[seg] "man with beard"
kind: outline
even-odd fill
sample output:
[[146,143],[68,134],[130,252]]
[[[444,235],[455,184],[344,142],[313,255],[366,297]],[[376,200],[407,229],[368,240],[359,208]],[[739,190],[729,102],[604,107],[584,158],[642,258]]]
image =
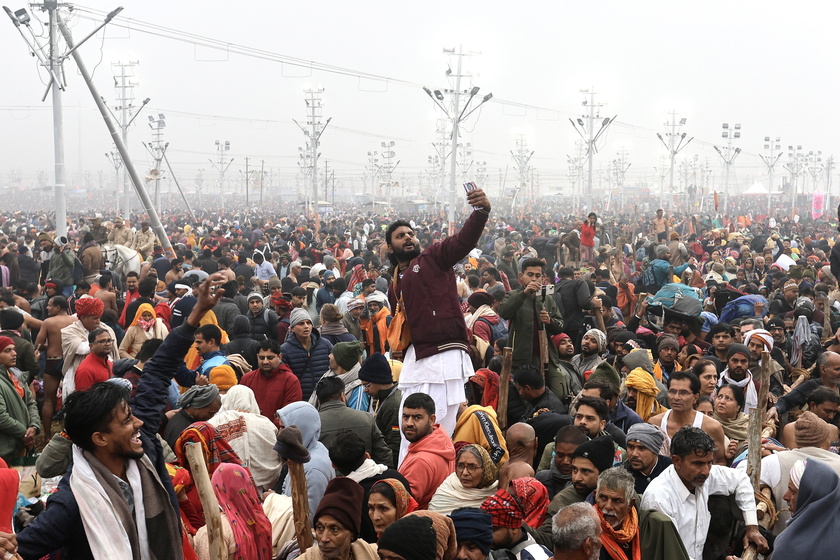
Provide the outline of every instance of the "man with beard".
[[558,370],[562,372],[569,386],[569,393],[573,395],[578,393],[582,387],[581,381],[574,366],[571,361],[574,355],[574,345],[570,336],[565,333],[561,333],[552,337],[551,340],[557,350],[558,360]]
[[600,558],[604,560],[624,560],[636,558],[667,558],[671,560],[688,560],[688,555],[672,521],[665,515],[657,511],[637,509],[636,504],[637,499],[632,476],[621,467],[613,467],[600,474],[595,494],[595,508],[601,523],[602,533],[601,538],[602,546]]
[[582,387],[586,371],[593,371],[598,364],[602,361],[601,355],[606,347],[606,335],[601,331],[597,329],[589,329],[583,336],[581,343],[581,352],[573,357],[571,361],[577,372],[578,380]]
[[521,421],[525,422],[534,416],[536,412],[544,409],[561,414],[566,414],[566,407],[554,393],[546,387],[543,375],[533,365],[526,365],[519,368],[514,375],[515,387],[520,396],[527,405]]
[[742,388],[744,392],[745,402],[743,412],[748,415],[750,410],[758,405],[758,393],[757,380],[754,379],[749,369],[750,351],[745,345],[735,343],[730,346],[727,356],[726,367],[721,373],[717,386],[719,388],[727,384],[733,384]]
[[571,483],[572,465],[572,456],[578,446],[587,441],[587,436],[577,426],[565,426],[558,431],[554,441],[553,455],[550,468],[536,473],[535,478],[545,486],[551,499]]
[[[609,410],[608,423],[612,425],[626,434],[627,430],[632,426],[643,421],[638,415],[619,398],[618,389],[619,388],[605,378],[599,377],[591,376],[584,386],[582,395],[595,397],[599,397],[605,401]],[[599,369],[608,367],[605,363]]]
[[[504,300],[499,306],[499,316],[509,321],[509,339],[513,348],[513,369],[529,366],[537,368],[541,367],[540,338],[539,333],[543,330],[548,337],[560,334],[563,327],[563,319],[554,299],[546,297],[539,297],[543,274],[543,262],[535,258],[527,258],[522,264],[518,279],[520,286],[506,294]],[[548,363],[546,375],[546,379],[554,382],[550,388],[560,401],[568,396],[568,384],[557,369],[553,347],[549,347]],[[557,412],[566,412],[564,408]]]
[[735,500],[742,514],[746,528],[744,548],[753,542],[760,553],[767,553],[768,547],[767,542],[758,529],[753,489],[744,470],[713,465],[716,442],[703,430],[690,426],[684,426],[675,435],[671,443],[671,456],[673,464],[651,482],[644,494],[641,504],[642,509],[655,509],[668,516],[673,522],[691,559],[698,560],[702,557],[711,518],[707,503],[710,495],[735,495]]
[[401,430],[404,437],[409,443],[407,454],[400,464],[398,470],[410,483],[412,494],[418,502],[419,509],[426,509],[434,493],[441,484],[455,469],[455,451],[450,437],[436,422],[435,403],[429,395],[422,393],[413,393],[403,400],[401,416]]
[[761,353],[767,350],[770,354],[770,384],[769,389],[771,396],[771,402],[773,402],[784,393],[783,385],[785,374],[784,368],[773,358],[772,353],[774,345],[774,339],[772,334],[768,331],[764,329],[754,329],[747,332],[744,338],[744,344],[748,348],[750,355],[749,367],[751,371],[758,371],[761,366]]
[[726,465],[725,448],[725,437],[721,424],[713,418],[695,410],[694,406],[699,398],[700,381],[692,372],[674,372],[668,384],[668,401],[671,408],[646,420],[651,424],[658,427],[665,435],[666,442],[670,445],[670,440],[679,429],[685,426],[691,426],[703,430],[712,438],[716,445],[714,456],[717,464]]
[[[453,266],[476,248],[491,210],[490,202],[481,188],[467,192],[467,202],[474,210],[458,233],[446,238],[443,242],[430,245],[421,253],[419,240],[412,225],[404,220],[395,221],[387,228],[385,237],[390,253],[394,279],[389,285],[388,298],[396,316],[403,311],[410,338],[410,344],[405,349],[392,349],[393,359],[402,354],[403,364],[399,384],[404,400],[414,393],[428,394],[435,405],[434,414],[446,436],[452,433],[456,424],[458,407],[466,399],[464,384],[474,371],[469,355],[469,339],[457,292]],[[405,438],[401,446],[401,456],[405,456],[408,442]]]
[[586,442],[578,446],[572,454],[571,484],[557,494],[549,503],[546,520],[538,530],[544,545],[551,537],[552,523],[551,519],[560,509],[573,503],[586,501],[590,494],[596,489],[598,477],[601,472],[605,471],[613,466],[614,450],[614,444],[611,436],[604,436]]
[[647,423],[640,423],[632,426],[627,433],[626,459],[624,466],[635,479],[635,491],[639,494],[643,494],[651,481],[662,473],[672,463],[670,458],[659,454],[664,439],[664,435],[659,428]]
[[602,529],[598,516],[593,507],[585,502],[579,502],[561,509],[552,519],[552,536],[554,555],[553,560],[597,560],[600,554]]
[[788,372],[792,367],[789,362],[790,350],[790,342],[787,336],[785,321],[781,318],[775,317],[766,322],[766,327],[772,336],[773,340],[773,347],[771,351],[771,357],[780,364],[784,365]]

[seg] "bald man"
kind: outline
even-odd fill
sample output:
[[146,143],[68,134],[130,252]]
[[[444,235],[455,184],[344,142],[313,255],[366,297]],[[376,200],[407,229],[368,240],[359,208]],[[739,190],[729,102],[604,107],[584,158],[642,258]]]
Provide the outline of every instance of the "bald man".
[[[534,429],[531,425],[521,422],[512,425],[507,429],[506,438],[508,447],[509,457],[508,461],[501,467],[499,474],[499,479],[508,481],[521,476],[533,476],[533,468],[538,442]],[[528,475],[511,476],[510,470],[515,468],[521,473],[521,466],[514,466],[515,463],[523,463],[528,465],[531,469],[532,474]]]

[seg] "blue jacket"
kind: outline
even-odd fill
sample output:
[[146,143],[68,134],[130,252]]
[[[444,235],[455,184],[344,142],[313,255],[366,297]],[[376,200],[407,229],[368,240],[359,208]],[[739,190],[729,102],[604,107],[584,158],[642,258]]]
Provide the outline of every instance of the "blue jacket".
[[177,382],[183,387],[192,387],[195,383],[195,375],[199,373],[209,378],[210,370],[216,366],[225,365],[231,365],[226,356],[221,350],[217,350],[202,356],[202,362],[196,370],[190,370],[182,361],[178,367],[174,377]]
[[300,381],[304,401],[308,400],[313,392],[318,381],[329,368],[329,355],[332,350],[332,344],[320,335],[319,331],[313,330],[311,335],[312,341],[309,352],[305,349],[291,332],[286,342],[280,346],[283,359]]
[[[656,285],[660,287],[672,282],[672,279],[670,273],[671,269],[671,265],[669,261],[662,259],[655,259],[648,265],[652,267]],[[689,265],[688,263],[679,266],[673,267],[673,274],[677,276],[681,275]]]
[[325,286],[319,289],[316,293],[316,309],[319,314],[324,304],[335,304],[335,295],[331,289]]
[[[195,329],[186,324],[170,332],[156,353],[145,366],[135,398],[131,404],[134,415],[145,423],[140,430],[144,451],[156,470],[168,493],[173,508],[178,512],[178,501],[166,468],[162,447],[155,435],[158,431],[167,403],[168,392],[173,372],[183,360],[193,341]],[[47,507],[33,522],[17,535],[19,555],[26,560],[36,560],[55,551],[65,549],[64,559],[93,559],[77,503],[70,487],[72,465],[59,484],[58,491],[47,500]],[[180,546],[179,542],[171,546]]]

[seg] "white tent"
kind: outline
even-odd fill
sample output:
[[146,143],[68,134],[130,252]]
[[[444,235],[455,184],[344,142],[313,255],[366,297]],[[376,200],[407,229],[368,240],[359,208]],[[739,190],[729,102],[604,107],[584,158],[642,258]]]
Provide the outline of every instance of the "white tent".
[[756,181],[747,190],[742,193],[744,195],[767,195],[768,191],[766,187],[760,182]]

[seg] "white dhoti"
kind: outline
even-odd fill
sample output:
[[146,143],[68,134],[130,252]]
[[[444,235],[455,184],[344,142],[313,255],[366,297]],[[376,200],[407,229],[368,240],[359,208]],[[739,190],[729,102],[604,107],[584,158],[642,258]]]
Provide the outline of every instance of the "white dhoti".
[[[413,393],[426,393],[435,401],[435,421],[447,435],[452,436],[456,424],[459,405],[466,400],[464,384],[475,373],[467,352],[459,349],[450,350],[417,360],[413,344],[406,351],[399,380],[399,387],[402,393],[402,401],[400,405],[400,420],[402,416],[402,407],[406,398]],[[402,435],[399,459],[400,464],[406,455],[409,442]]]

